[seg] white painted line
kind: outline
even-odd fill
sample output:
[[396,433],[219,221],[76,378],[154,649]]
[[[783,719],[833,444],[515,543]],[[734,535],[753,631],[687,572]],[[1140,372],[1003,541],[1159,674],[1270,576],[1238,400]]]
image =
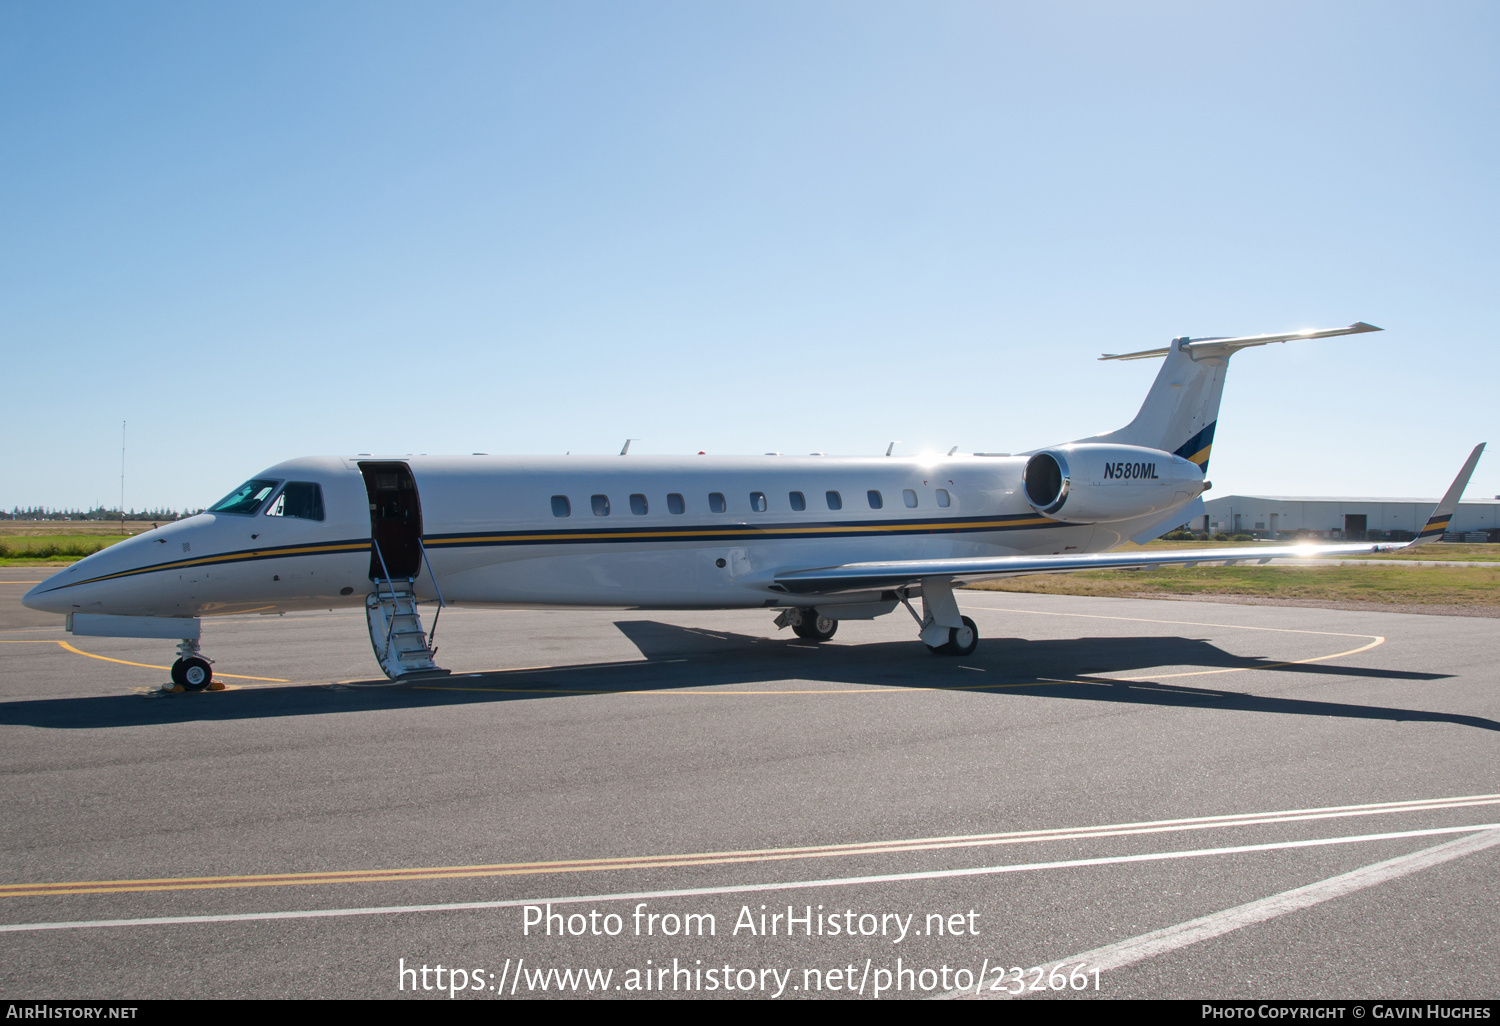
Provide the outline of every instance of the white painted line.
[[[1103,974],[1183,947],[1306,908],[1500,844],[1500,829],[1489,829],[1467,837],[1348,872],[1223,911],[1134,937],[1024,971],[1026,979],[1039,969],[1045,974],[1056,966],[1074,967],[1084,963],[1091,974],[1096,967]],[[941,998],[1004,998],[1018,995],[982,990],[949,991]]]
[[273,874],[237,876],[162,878],[140,880],[36,882],[0,885],[0,898],[41,896],[241,887],[386,882],[524,873],[640,870],[686,865],[711,865],[886,854],[1033,843],[1049,843],[1217,829],[1251,828],[1297,822],[1406,813],[1421,813],[1500,804],[1500,793],[1334,807],[1204,817],[1073,828],[1058,828],[980,835],[954,835],[792,847],[587,859],[532,863],[352,870],[342,872]]
[[[1238,624],[1215,623],[1095,614],[990,606],[976,602],[977,607],[990,611],[1080,618],[1099,619],[1161,624],[1215,627],[1229,629],[1287,633],[1294,633],[1371,639],[1377,636],[1350,633],[1301,629],[1279,628]],[[965,590],[967,604],[969,596],[981,595],[985,592]]]
[[870,885],[1171,860],[1369,842],[1492,830],[1500,840],[1500,822],[1388,833],[1323,838],[1228,847],[934,871],[711,887],[475,902],[233,914],[8,924],[0,925],[0,933],[8,933],[101,928],[183,925],[511,908],[529,905],[660,899],[843,886]]

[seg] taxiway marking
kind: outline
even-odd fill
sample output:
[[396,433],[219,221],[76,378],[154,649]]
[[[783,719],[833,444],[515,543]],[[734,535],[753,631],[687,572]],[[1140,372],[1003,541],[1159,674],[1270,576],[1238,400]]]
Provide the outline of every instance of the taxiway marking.
[[[170,671],[170,667],[136,662],[94,654],[78,649],[66,641],[55,640],[0,640],[0,644],[54,644],[74,654],[109,662],[144,668]],[[290,683],[280,679],[220,673],[215,676],[246,680],[280,683]]]
[[[1047,973],[1052,967],[1087,965],[1089,971],[1108,972],[1208,939],[1294,912],[1500,844],[1500,830],[1490,830],[1401,856],[1213,914],[1161,929],[1025,970],[1023,979],[1035,972]],[[1015,994],[982,990],[983,981],[973,990],[948,992],[939,998],[1004,998],[1025,996],[1026,991]]]
[[970,835],[957,835],[785,848],[499,864],[254,875],[16,884],[0,886],[0,898],[308,885],[418,881],[423,880],[637,870],[872,855],[1181,832],[1500,805],[1500,793],[1445,798],[1091,826]]
[[[939,687],[876,687],[841,689],[797,689],[745,691],[664,689],[604,689],[498,688],[419,685],[418,690],[479,691],[501,693],[612,694],[665,696],[672,695],[741,696],[764,695],[893,694],[929,691],[984,690],[1035,686],[1039,683],[1096,683],[1100,681],[1144,682],[1204,675],[1267,670],[1331,660],[1357,654],[1385,644],[1386,637],[1339,632],[1078,613],[985,606],[981,603],[979,608],[989,611],[1179,625],[1367,639],[1364,646],[1327,655],[1257,665],[1127,677],[1094,676],[1091,681],[1040,677],[1028,683]],[[454,676],[469,676],[576,671],[635,665],[654,665],[689,661],[681,658],[669,660],[627,660],[595,664],[538,666],[462,672]],[[145,668],[166,670],[170,667],[134,662],[85,652],[63,641],[0,641],[0,643],[54,643],[73,653],[105,661]],[[331,683],[326,681],[299,681],[222,673],[218,677],[277,684],[316,685]],[[350,685],[356,681],[331,682]]]
[[[1142,682],[1185,677],[1271,669],[1331,660],[1364,652],[1384,644],[1387,639],[1382,636],[1311,630],[1156,619],[1095,614],[1084,614],[1042,610],[1028,610],[985,606],[980,603],[979,608],[989,611],[1032,613],[1036,615],[1064,616],[1174,625],[1205,626],[1232,629],[1307,634],[1368,639],[1368,643],[1360,647],[1329,655],[1243,667],[1218,668],[1188,672],[1131,677],[1117,677],[1097,676],[1095,680],[1113,680],[1131,682]],[[1082,683],[1078,681],[1041,678],[1052,682],[1065,683]]]
[[1333,837],[1205,849],[1182,850],[1118,856],[905,873],[724,886],[475,902],[212,915],[5,924],[0,926],[0,933],[99,928],[181,925],[493,909],[533,905],[658,899],[894,883],[1161,861],[1373,842],[1459,833],[1493,833],[1500,837],[1500,822],[1366,835]]
[[1249,625],[1174,620],[1101,614],[1088,614],[1065,612],[1050,610],[1033,610],[1005,607],[993,607],[980,604],[980,608],[991,611],[1040,615],[1115,620],[1173,625],[1201,626],[1282,633],[1295,633],[1358,638],[1373,638],[1377,636],[1343,632],[1321,631],[1305,629],[1280,628]]

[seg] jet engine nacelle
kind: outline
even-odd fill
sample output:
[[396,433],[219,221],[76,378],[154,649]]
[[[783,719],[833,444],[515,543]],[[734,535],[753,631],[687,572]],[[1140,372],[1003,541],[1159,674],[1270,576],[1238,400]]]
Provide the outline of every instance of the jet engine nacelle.
[[1196,464],[1167,452],[1136,446],[1082,443],[1043,450],[1030,457],[1024,470],[1024,490],[1027,500],[1037,512],[1064,523],[1095,523],[1121,521],[1166,512],[1205,491],[1202,471]]

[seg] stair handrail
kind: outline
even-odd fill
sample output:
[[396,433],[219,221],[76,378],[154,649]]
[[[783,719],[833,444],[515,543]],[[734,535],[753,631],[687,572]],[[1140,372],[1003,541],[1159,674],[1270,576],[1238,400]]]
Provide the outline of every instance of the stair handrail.
[[[380,657],[383,662],[389,653],[395,623],[396,611],[395,606],[399,601],[394,589],[394,585],[383,557],[378,541],[372,536],[372,545],[384,575],[384,579],[390,591],[390,598],[393,605],[388,622],[387,634],[384,647]],[[377,597],[379,594],[379,589],[377,584]]]
[[372,537],[372,546],[379,562],[383,573],[383,578],[390,590],[390,595],[393,601],[397,598],[394,588],[394,584],[383,557],[378,541]]
[[427,639],[427,646],[434,655],[436,651],[432,644],[441,611],[446,605],[436,576],[432,568],[425,546],[419,536],[418,541],[423,560],[426,566],[438,600],[438,608],[434,615],[432,626]]

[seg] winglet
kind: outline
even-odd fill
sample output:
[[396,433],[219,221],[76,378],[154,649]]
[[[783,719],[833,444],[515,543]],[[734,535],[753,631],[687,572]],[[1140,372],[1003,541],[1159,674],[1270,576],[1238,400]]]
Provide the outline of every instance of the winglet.
[[1419,534],[1409,545],[1417,545],[1440,539],[1447,529],[1456,508],[1485,447],[1485,442],[1476,446]]

